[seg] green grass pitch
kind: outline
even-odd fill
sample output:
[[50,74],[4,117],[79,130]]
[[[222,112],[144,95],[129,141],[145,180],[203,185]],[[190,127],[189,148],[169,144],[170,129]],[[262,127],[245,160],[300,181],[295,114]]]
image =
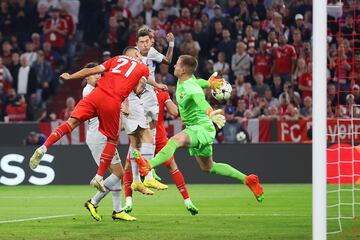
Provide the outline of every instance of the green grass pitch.
[[[134,194],[134,210],[132,215],[138,218],[137,222],[112,221],[111,216],[112,208],[110,196],[106,197],[98,209],[103,216],[103,221],[97,222],[93,220],[82,205],[95,191],[88,186],[38,186],[0,187],[0,239],[37,239],[148,239],[165,240],[186,239],[242,239],[265,240],[311,239],[311,184],[264,184],[265,202],[258,204],[246,187],[233,184],[213,184],[211,185],[188,185],[192,199],[201,212],[196,216],[191,216],[186,210],[174,184],[167,191],[157,191],[154,196],[144,196],[137,193]],[[327,239],[348,239],[333,235]],[[18,220],[18,222],[7,222],[10,220]]]

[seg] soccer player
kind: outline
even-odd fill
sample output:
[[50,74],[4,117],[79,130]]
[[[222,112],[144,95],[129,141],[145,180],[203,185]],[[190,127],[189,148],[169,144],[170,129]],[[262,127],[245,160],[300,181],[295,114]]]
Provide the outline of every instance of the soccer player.
[[124,55],[118,56],[108,60],[102,64],[92,68],[85,68],[73,74],[63,73],[60,77],[65,80],[82,79],[88,76],[104,72],[104,76],[97,83],[97,87],[86,97],[79,101],[70,117],[66,122],[55,129],[50,135],[42,146],[36,149],[30,160],[30,168],[35,169],[48,149],[62,137],[70,132],[81,123],[87,120],[95,117],[99,117],[99,131],[107,137],[107,142],[100,158],[99,168],[95,177],[91,180],[90,184],[102,192],[106,192],[103,179],[104,173],[108,168],[114,156],[119,133],[121,105],[123,100],[127,98],[131,91],[135,88],[137,91],[142,88],[148,77],[149,73],[148,67],[141,61],[141,56],[138,50],[133,47],[129,47],[124,50]]
[[[136,221],[136,218],[131,216],[122,210],[121,187],[121,179],[123,174],[123,170],[119,156],[117,150],[115,150],[115,155],[111,161],[109,168],[111,175],[104,180],[104,185],[106,188],[106,192],[102,192],[98,191],[90,200],[86,201],[84,205],[91,215],[96,221],[101,221],[102,218],[97,211],[97,208],[101,200],[111,191],[112,195],[113,205],[113,209],[112,218],[115,220]],[[99,120],[96,116],[88,121],[88,129],[86,135],[86,143],[88,146],[97,165],[99,165],[101,154],[106,144],[107,140],[106,136],[102,134],[99,130]],[[98,74],[91,75],[85,78],[87,84],[83,90],[83,97],[85,97],[93,91],[96,85],[96,83],[101,77],[101,73],[96,73]],[[99,64],[95,63],[89,63],[83,68],[90,68],[95,67]]]
[[185,129],[171,138],[165,146],[151,161],[145,161],[139,152],[134,151],[135,160],[138,162],[140,174],[145,175],[153,168],[158,166],[170,159],[179,147],[188,147],[190,155],[195,156],[201,170],[214,174],[230,177],[238,180],[244,184],[246,184],[253,193],[257,201],[262,202],[264,198],[263,194],[263,190],[256,175],[251,175],[247,176],[234,168],[227,164],[214,162],[212,155],[212,144],[215,137],[215,128],[213,122],[220,128],[224,127],[225,118],[221,113],[222,110],[213,110],[206,100],[203,90],[196,82],[192,76],[197,67],[197,60],[193,57],[189,55],[181,55],[176,64],[174,74],[178,79],[176,94],[176,99],[179,105],[179,110],[181,118],[186,127]]

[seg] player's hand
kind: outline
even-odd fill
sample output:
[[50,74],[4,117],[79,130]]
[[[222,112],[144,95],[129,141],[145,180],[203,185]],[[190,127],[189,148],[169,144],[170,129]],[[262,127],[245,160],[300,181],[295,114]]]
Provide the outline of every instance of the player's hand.
[[225,80],[221,78],[222,79],[217,78],[218,73],[216,72],[214,72],[210,77],[208,80],[211,89],[219,89],[225,81]]
[[60,75],[60,78],[63,80],[70,80],[70,74],[68,73],[64,73]]
[[167,34],[166,37],[167,42],[174,42],[175,41],[175,37],[174,36],[171,32]]
[[215,123],[218,127],[220,130],[225,124],[225,118],[223,114],[222,115],[222,110],[220,109],[216,110],[213,111],[211,109],[208,113],[209,118],[211,119],[213,123]]
[[157,88],[158,88],[164,91],[168,91],[168,86],[164,84],[160,83],[157,84]]

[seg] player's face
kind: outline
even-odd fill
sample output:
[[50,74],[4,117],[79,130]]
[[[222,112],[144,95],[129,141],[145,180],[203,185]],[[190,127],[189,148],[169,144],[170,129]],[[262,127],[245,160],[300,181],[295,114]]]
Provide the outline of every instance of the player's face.
[[151,40],[149,36],[142,36],[144,37],[139,37],[138,41],[136,43],[137,47],[139,48],[140,52],[143,56],[146,56],[147,55],[152,44]]
[[181,59],[178,59],[177,62],[174,67],[174,74],[176,77],[180,77],[184,72],[184,69],[181,62]]

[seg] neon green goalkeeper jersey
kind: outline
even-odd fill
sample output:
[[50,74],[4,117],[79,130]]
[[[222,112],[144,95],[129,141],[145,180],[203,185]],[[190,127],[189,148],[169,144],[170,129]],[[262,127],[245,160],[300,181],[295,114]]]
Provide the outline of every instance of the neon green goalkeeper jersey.
[[191,79],[181,82],[182,81],[177,81],[176,98],[179,108],[180,115],[183,122],[185,126],[202,125],[213,125],[212,122],[206,114],[207,110],[211,108],[209,104],[205,99],[205,95],[202,88],[200,86],[196,81],[197,81],[193,76]]

